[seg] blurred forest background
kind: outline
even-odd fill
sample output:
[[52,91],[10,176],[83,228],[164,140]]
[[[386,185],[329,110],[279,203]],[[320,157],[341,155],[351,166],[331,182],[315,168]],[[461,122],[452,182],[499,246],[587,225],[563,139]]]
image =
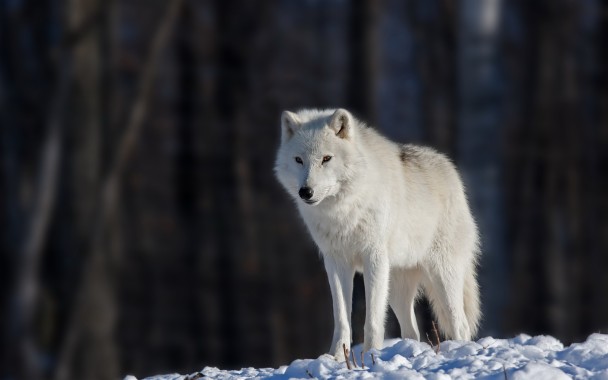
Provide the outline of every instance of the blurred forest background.
[[[115,379],[130,373],[140,377],[158,373],[195,371],[206,365],[225,367],[277,366],[302,357],[316,357],[329,348],[332,326],[331,299],[322,263],[292,203],[276,181],[272,169],[279,137],[279,112],[304,107],[345,107],[393,139],[430,145],[452,157],[461,170],[482,235],[483,251],[480,273],[485,318],[480,335],[551,334],[569,344],[608,327],[608,0],[539,0],[301,1],[151,0],[0,0],[0,379]],[[360,278],[355,290],[354,341],[361,342],[364,305]],[[417,313],[424,332],[431,320],[422,302]],[[399,334],[392,316],[388,333]]]

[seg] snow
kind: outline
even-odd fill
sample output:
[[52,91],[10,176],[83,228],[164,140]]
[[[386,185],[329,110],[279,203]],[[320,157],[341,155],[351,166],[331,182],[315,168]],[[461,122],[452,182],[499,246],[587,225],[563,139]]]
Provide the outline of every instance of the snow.
[[[361,346],[356,346],[353,352],[359,367],[349,370],[344,362],[338,362],[328,355],[323,355],[316,359],[299,359],[286,366],[277,369],[267,368],[246,368],[239,370],[222,370],[208,366],[199,372],[187,375],[174,374],[149,377],[144,380],[223,379],[227,380],[255,378],[280,380],[287,379],[333,378],[339,379],[475,379],[517,380],[522,379],[547,380],[571,379],[608,379],[608,334],[591,334],[584,343],[576,343],[565,348],[560,341],[550,336],[531,336],[523,334],[511,339],[496,339],[489,337],[483,338],[475,342],[453,341],[444,341],[440,345],[438,354],[428,343],[401,339],[386,340],[383,350],[373,350],[364,355],[365,368],[361,368],[360,362]],[[138,380],[132,376],[127,376],[124,380]]]

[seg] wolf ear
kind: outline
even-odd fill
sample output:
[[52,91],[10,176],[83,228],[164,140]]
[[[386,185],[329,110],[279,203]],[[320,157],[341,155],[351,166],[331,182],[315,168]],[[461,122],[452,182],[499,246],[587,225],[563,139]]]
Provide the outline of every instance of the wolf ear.
[[353,134],[353,119],[351,114],[347,110],[343,109],[337,109],[332,116],[328,126],[335,132],[335,135],[343,139],[348,139],[352,138]]
[[296,129],[299,127],[300,123],[298,116],[294,113],[289,111],[283,111],[281,117],[282,138],[283,142],[289,140],[293,135]]

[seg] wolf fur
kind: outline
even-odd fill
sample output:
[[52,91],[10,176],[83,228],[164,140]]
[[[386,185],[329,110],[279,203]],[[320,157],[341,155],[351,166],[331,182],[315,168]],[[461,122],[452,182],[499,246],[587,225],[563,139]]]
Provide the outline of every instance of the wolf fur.
[[282,136],[274,170],[279,181],[293,198],[310,233],[322,253],[333,300],[334,330],[330,353],[339,360],[343,359],[343,344],[350,349],[351,339],[350,322],[354,273],[362,271],[365,285],[366,315],[364,330],[364,350],[381,347],[384,337],[384,325],[387,304],[391,306],[399,321],[402,337],[419,340],[420,336],[414,311],[415,302],[421,287],[430,301],[441,330],[448,339],[470,340],[479,327],[480,305],[476,269],[479,252],[477,227],[470,211],[461,179],[454,166],[445,156],[429,148],[407,144],[401,145],[390,141],[355,118],[347,110],[318,110],[306,109],[295,113],[284,111],[281,117]]

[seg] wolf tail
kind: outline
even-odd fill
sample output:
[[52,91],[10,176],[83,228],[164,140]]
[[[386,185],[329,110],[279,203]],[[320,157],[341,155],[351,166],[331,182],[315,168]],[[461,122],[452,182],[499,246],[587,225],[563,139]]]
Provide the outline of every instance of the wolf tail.
[[468,270],[465,276],[464,285],[464,310],[468,323],[472,337],[476,336],[478,331],[481,317],[480,302],[479,288],[474,270]]

